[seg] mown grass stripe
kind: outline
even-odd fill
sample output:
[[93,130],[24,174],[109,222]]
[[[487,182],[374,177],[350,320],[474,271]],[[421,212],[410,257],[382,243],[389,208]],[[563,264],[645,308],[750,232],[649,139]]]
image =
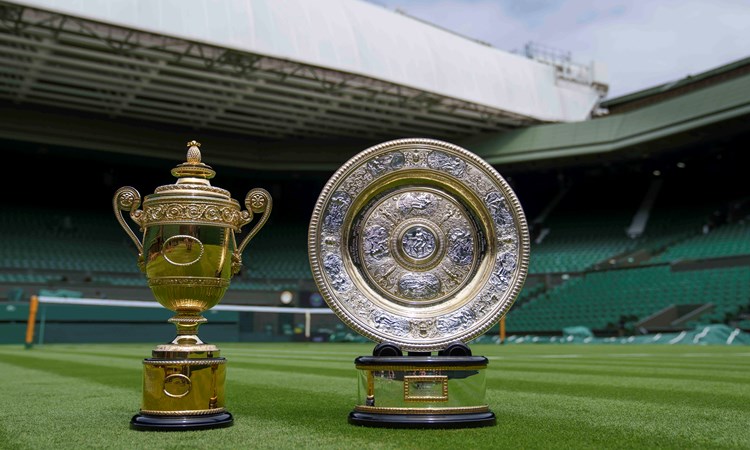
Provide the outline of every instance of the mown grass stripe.
[[746,367],[750,367],[750,358],[739,354],[720,354],[713,358],[697,358],[680,355],[657,355],[632,357],[625,359],[618,357],[601,358],[590,355],[583,356],[579,355],[557,355],[536,355],[529,357],[520,357],[516,355],[499,357],[500,356],[491,356],[488,358],[492,364],[501,364],[516,363],[520,362],[532,364],[544,364],[555,363],[562,359],[569,360],[573,360],[577,363],[620,364],[625,366],[634,364],[651,363],[657,364],[662,362],[668,365],[673,364],[682,365],[687,364],[693,366],[707,366],[722,365],[728,367],[734,367],[738,365]]
[[[716,392],[709,389],[702,391],[692,390],[687,386],[682,386],[678,388],[667,386],[656,387],[648,385],[633,385],[622,387],[608,385],[604,379],[601,384],[585,383],[571,383],[561,384],[556,381],[538,381],[517,380],[508,383],[502,382],[488,383],[488,390],[494,390],[515,393],[538,393],[567,395],[573,397],[595,397],[604,400],[637,400],[647,404],[669,404],[679,407],[685,406],[702,407],[719,407],[744,412],[750,399],[750,393],[733,394],[729,388],[724,392]],[[735,385],[736,390],[742,389],[743,385]]]
[[[705,360],[671,359],[664,357],[659,358],[620,360],[619,361],[590,359],[574,361],[578,363],[594,364],[605,367],[611,366],[627,368],[628,367],[650,367],[660,369],[678,369],[689,368],[734,371],[740,372],[750,367],[750,359],[744,359],[736,358],[729,362],[720,362],[716,360]],[[517,361],[509,361],[512,364]]]
[[[283,360],[289,361],[290,365],[309,361],[314,364],[318,362],[334,363],[352,365],[354,358],[340,357],[338,353],[331,353],[311,355],[300,352],[295,352],[295,355],[290,355],[274,353],[249,351],[243,352],[238,352],[233,349],[227,352],[220,346],[221,356],[231,360],[239,360],[243,359],[250,360],[262,359]],[[116,348],[115,351],[102,351],[95,349],[84,349],[80,347],[72,347],[68,348],[54,348],[55,354],[65,354],[85,356],[126,359],[131,360],[140,360],[151,357],[151,350],[136,352],[132,350],[127,351],[122,348]],[[37,347],[30,351],[44,352],[44,347]]]
[[[86,351],[75,349],[68,349],[64,350],[54,349],[54,354],[61,356],[62,355],[69,355],[75,357],[83,357],[100,358],[118,360],[139,361],[146,357],[150,357],[150,353],[146,355],[142,354],[128,353],[124,353],[120,351],[111,352],[97,351]],[[32,353],[44,353],[44,349],[36,348],[29,351]]]
[[229,373],[230,370],[235,371],[239,369],[256,370],[261,370],[268,373],[282,374],[286,376],[293,376],[297,374],[302,374],[307,372],[311,372],[322,375],[334,377],[343,377],[347,378],[356,376],[356,372],[353,367],[347,368],[332,368],[327,365],[323,366],[297,366],[292,364],[286,365],[282,365],[262,363],[258,362],[248,363],[233,361],[228,363],[227,372]]
[[637,358],[621,359],[602,357],[582,356],[571,358],[563,358],[558,355],[539,355],[527,358],[514,356],[502,357],[493,356],[489,357],[490,364],[499,365],[519,363],[530,364],[574,364],[589,365],[595,363],[603,365],[615,365],[619,367],[627,367],[633,365],[651,365],[657,367],[716,367],[741,370],[750,367],[750,358],[745,357],[734,354],[723,354],[717,358],[709,359],[671,358],[666,356],[656,355],[650,358],[641,357]]
[[9,355],[5,354],[0,360],[4,364],[60,376],[70,377],[93,383],[103,383],[110,387],[139,389],[142,383],[140,367],[127,367],[122,365],[96,364],[87,363],[76,359],[65,357],[48,357],[54,355],[45,355],[41,357],[37,354],[29,355]]
[[285,355],[294,356],[298,355],[302,356],[309,355],[327,356],[346,355],[350,355],[354,357],[357,355],[367,355],[371,354],[375,344],[370,345],[351,343],[228,343],[224,344],[217,344],[222,348],[233,351],[241,352],[262,353],[266,353],[274,355],[282,353]]
[[357,393],[357,382],[355,377],[335,377],[327,375],[322,375],[318,372],[312,373],[297,373],[284,376],[275,371],[259,370],[249,370],[239,369],[227,374],[227,394],[239,389],[237,386],[249,386],[261,389],[274,388],[286,389],[302,396],[312,393],[318,392],[344,396],[353,401]]
[[712,367],[718,365],[727,367],[750,366],[750,359],[736,355],[722,355],[712,359],[693,359],[671,355],[655,355],[651,357],[644,357],[624,359],[614,358],[594,358],[589,356],[585,357],[568,358],[559,357],[563,355],[557,355],[553,358],[539,356],[531,358],[519,358],[515,357],[501,358],[490,358],[490,363],[499,365],[511,363],[544,364],[553,364],[561,362],[565,362],[573,364],[594,364],[627,366],[631,365],[646,364],[656,364],[663,363],[667,366],[672,365],[688,365],[692,367]]
[[[549,436],[557,438],[557,432],[563,429],[574,430],[575,434],[569,437],[578,440],[583,448],[593,448],[586,443],[590,439],[592,445],[598,444],[602,448],[715,448],[745,448],[750,442],[750,433],[746,424],[750,417],[747,411],[739,413],[734,409],[685,406],[675,408],[673,403],[645,403],[639,400],[605,399],[594,396],[574,396],[544,392],[511,393],[492,391],[488,393],[489,403],[505,416],[520,416],[531,423],[526,426],[535,424]],[[549,426],[554,423],[558,424],[555,432],[550,434]],[[607,436],[605,441],[600,440],[599,436]],[[514,445],[523,448],[523,442]]]
[[281,355],[277,354],[273,355],[269,354],[241,354],[231,353],[223,354],[226,358],[250,360],[265,360],[300,361],[308,361],[314,363],[336,363],[353,365],[354,359],[326,356],[293,355]]
[[[57,366],[53,367],[39,367],[34,360],[27,359],[9,364],[4,359],[0,364],[0,370],[3,374],[5,397],[12,400],[3,404],[4,417],[0,424],[6,435],[12,436],[13,446],[3,442],[4,448],[71,448],[92,448],[98,445],[111,447],[123,437],[127,422],[138,404],[140,398],[133,398],[137,393],[127,375],[122,375],[115,371],[98,370],[93,373],[86,367]],[[100,440],[99,436],[107,436],[108,440]]]
[[39,365],[47,364],[48,366],[83,365],[95,367],[101,367],[128,370],[140,370],[142,366],[142,360],[133,360],[118,358],[92,356],[85,354],[63,354],[59,353],[31,351],[27,353],[18,353],[10,355],[2,355],[3,361],[7,358],[14,359],[37,360]]
[[628,389],[632,387],[644,386],[667,389],[673,391],[677,394],[689,392],[723,393],[740,397],[750,397],[750,380],[739,380],[731,382],[717,381],[709,376],[701,380],[685,379],[676,374],[672,377],[642,377],[634,378],[630,376],[591,374],[584,371],[573,373],[563,373],[555,371],[545,372],[530,371],[530,372],[519,371],[513,372],[495,373],[487,373],[487,386],[504,386],[522,382],[551,382],[559,386],[576,385],[597,386],[604,386],[614,389]]
[[[697,347],[692,345],[619,344],[615,345],[601,344],[590,344],[586,345],[572,344],[510,344],[504,345],[482,344],[471,345],[475,354],[482,354],[502,356],[512,356],[533,357],[539,355],[564,354],[591,355],[598,357],[605,357],[635,355],[649,355],[654,356],[676,354],[707,355],[738,354],[748,354],[747,347],[743,346],[736,346],[714,345]],[[700,351],[695,350],[700,347]]]
[[493,366],[488,366],[488,372],[495,376],[499,374],[507,374],[515,372],[532,373],[548,373],[553,372],[559,375],[569,374],[574,375],[585,374],[612,377],[623,377],[654,379],[659,378],[672,378],[676,376],[686,380],[702,381],[709,377],[714,381],[737,382],[747,381],[748,376],[740,372],[727,374],[720,370],[690,369],[688,365],[680,369],[672,369],[662,370],[651,366],[641,367],[636,366],[625,369],[613,366],[604,367],[597,365],[565,364],[535,365],[517,364],[509,364],[501,367]]

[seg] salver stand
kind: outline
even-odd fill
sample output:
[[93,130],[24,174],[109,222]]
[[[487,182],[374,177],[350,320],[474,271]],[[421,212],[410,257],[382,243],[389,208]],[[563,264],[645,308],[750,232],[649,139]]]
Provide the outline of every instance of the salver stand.
[[373,146],[350,159],[331,177],[318,198],[308,230],[308,253],[315,282],[329,307],[347,326],[377,344],[371,356],[359,356],[354,360],[358,376],[358,397],[347,419],[351,425],[403,428],[454,428],[495,426],[496,418],[485,400],[487,357],[473,356],[467,344],[487,331],[504,316],[521,291],[528,268],[530,240],[523,210],[509,185],[491,165],[466,149],[445,142],[428,139],[400,139]]
[[372,356],[360,356],[355,359],[355,366],[359,373],[358,403],[348,417],[349,424],[374,427],[411,428],[459,428],[492,426],[496,424],[496,417],[485,402],[485,370],[488,364],[488,358],[480,356],[473,356],[468,346],[462,343],[453,344],[433,355],[429,352],[409,352],[405,356],[398,346],[386,342],[376,345]]

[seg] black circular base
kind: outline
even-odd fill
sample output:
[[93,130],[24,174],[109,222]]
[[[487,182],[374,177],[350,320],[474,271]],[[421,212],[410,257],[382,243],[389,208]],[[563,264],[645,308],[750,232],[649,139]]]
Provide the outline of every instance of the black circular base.
[[463,428],[492,426],[496,425],[496,418],[494,412],[457,414],[389,414],[369,413],[357,411],[352,411],[348,417],[348,423],[356,425],[374,427],[405,428]]
[[186,431],[228,427],[233,424],[233,416],[228,412],[215,413],[217,414],[190,416],[165,416],[149,415],[140,413],[133,416],[130,423],[130,428],[135,430],[144,431]]

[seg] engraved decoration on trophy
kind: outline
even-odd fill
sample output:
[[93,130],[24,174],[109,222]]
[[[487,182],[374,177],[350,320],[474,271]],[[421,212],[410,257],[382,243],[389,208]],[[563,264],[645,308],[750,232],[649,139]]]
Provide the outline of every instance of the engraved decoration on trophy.
[[453,342],[466,342],[484,333],[508,311],[523,285],[527,271],[529,250],[528,230],[520,203],[506,181],[490,166],[474,154],[452,144],[428,139],[402,139],[375,146],[352,158],[333,175],[321,194],[311,220],[308,245],[312,270],[323,297],[348,326],[376,342],[391,342],[408,351],[438,351]]
[[[200,143],[191,140],[188,144],[187,161],[172,168],[172,175],[178,178],[176,183],[157,187],[154,193],[146,196],[140,210],[141,196],[136,189],[128,186],[120,188],[114,195],[113,204],[116,218],[139,251],[138,266],[145,273],[149,287],[157,301],[176,314],[168,321],[177,327],[176,337],[170,342],[156,346],[150,358],[144,359],[143,397],[140,410],[131,420],[131,428],[141,430],[171,430],[200,429],[230,426],[234,417],[226,410],[224,389],[226,362],[215,345],[203,342],[198,336],[198,326],[207,321],[201,314],[220,302],[230,284],[230,280],[241,268],[243,250],[267,221],[272,207],[272,197],[262,188],[251,189],[244,199],[246,210],[241,210],[239,202],[231,197],[229,192],[210,183],[216,172],[201,161]],[[253,227],[237,246],[236,235],[259,214]],[[140,233],[136,234],[125,221],[122,211],[126,211],[133,222],[138,225]]]
[[[360,403],[350,417],[350,422],[361,425],[431,426],[439,423],[454,426],[481,426],[494,423],[495,417],[483,402],[485,357],[474,357],[466,344],[487,331],[508,312],[524,284],[528,268],[530,242],[524,213],[514,192],[500,174],[480,157],[454,144],[434,139],[397,139],[368,148],[350,159],[334,173],[320,194],[309,225],[308,242],[309,260],[316,284],[329,306],[347,326],[378,344],[372,357],[359,357],[355,362],[360,374]],[[462,356],[462,360],[445,360],[449,356]],[[430,395],[418,395],[418,389],[429,391]],[[467,392],[474,392],[473,398],[461,398]],[[393,383],[403,383],[402,387],[389,386]],[[405,393],[403,399],[393,392]]]

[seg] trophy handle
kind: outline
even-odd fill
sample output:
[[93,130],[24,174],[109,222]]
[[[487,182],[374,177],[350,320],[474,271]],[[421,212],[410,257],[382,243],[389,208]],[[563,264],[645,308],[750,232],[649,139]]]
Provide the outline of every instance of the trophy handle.
[[122,210],[127,210],[130,214],[131,219],[140,226],[143,211],[137,209],[140,205],[141,197],[138,191],[132,187],[126,186],[117,190],[113,199],[113,205],[116,218],[122,227],[135,244],[139,252],[139,259],[143,254],[143,246],[136,236],[136,235],[128,225],[122,215]]
[[[264,213],[241,243],[235,253],[235,257],[238,264],[241,260],[241,256],[245,248],[252,238],[257,234],[260,229],[267,221],[272,209],[272,199],[269,193],[265,190],[261,188],[257,188],[250,190],[245,198],[245,205],[248,210],[243,212],[243,221],[242,225],[249,223],[253,218],[253,213]],[[236,270],[240,270],[238,265]]]

